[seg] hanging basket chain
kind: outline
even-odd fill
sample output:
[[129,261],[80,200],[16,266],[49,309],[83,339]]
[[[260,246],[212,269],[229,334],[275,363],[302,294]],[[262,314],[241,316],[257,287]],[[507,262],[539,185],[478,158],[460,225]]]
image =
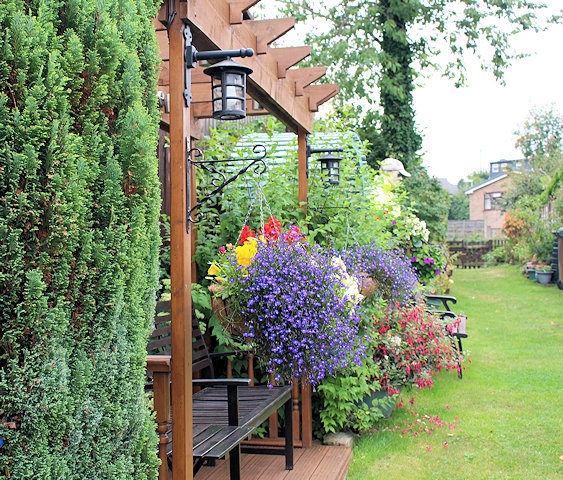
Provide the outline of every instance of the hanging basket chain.
[[[263,184],[261,174],[255,179],[256,185],[256,193],[254,201],[250,202],[248,211],[245,218],[242,229],[239,231],[239,235],[237,239],[237,245],[240,241],[244,226],[248,224],[251,214],[254,208],[254,204],[258,202],[259,212],[260,228],[262,233],[264,233],[265,226],[264,211],[264,204],[269,219],[273,217],[270,205],[263,191]],[[276,234],[280,235],[281,231],[277,224],[272,224]]]

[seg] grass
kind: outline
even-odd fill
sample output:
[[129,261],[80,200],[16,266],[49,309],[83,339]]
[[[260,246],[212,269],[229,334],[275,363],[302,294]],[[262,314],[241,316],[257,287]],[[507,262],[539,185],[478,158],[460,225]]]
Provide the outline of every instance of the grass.
[[491,268],[455,271],[451,294],[457,297],[456,312],[466,314],[468,336],[463,345],[470,355],[461,381],[454,372],[444,372],[439,375],[433,388],[428,390],[413,390],[402,394],[404,406],[396,410],[377,432],[362,437],[357,441],[347,480],[393,479],[512,480],[554,480],[563,478],[563,363],[562,359],[563,291],[553,285],[543,286],[529,280],[516,267],[503,266]]

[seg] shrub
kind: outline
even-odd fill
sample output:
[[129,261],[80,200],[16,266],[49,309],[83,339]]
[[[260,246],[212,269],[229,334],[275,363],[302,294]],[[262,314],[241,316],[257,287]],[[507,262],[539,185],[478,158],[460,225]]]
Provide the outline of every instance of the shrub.
[[446,325],[440,318],[425,311],[425,305],[421,303],[414,306],[401,307],[397,305],[390,305],[383,316],[374,316],[375,328],[379,333],[379,340],[374,351],[374,358],[380,370],[379,384],[391,394],[404,386],[410,386],[415,385],[420,388],[433,386],[433,376],[442,369],[457,369],[459,362],[462,358],[455,345],[454,338],[447,333],[447,328],[452,329],[454,325]]

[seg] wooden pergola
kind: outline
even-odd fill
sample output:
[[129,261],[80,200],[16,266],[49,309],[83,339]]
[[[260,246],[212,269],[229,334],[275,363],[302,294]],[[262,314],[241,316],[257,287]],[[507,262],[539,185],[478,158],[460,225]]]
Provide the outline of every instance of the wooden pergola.
[[[165,0],[154,23],[161,49],[162,65],[158,88],[169,98],[169,112],[162,112],[161,124],[169,139],[169,149],[166,161],[169,197],[171,267],[172,356],[169,364],[149,365],[149,369],[156,371],[170,369],[173,393],[155,390],[155,406],[166,405],[171,401],[173,414],[174,450],[173,480],[192,479],[192,447],[191,284],[195,277],[192,262],[195,239],[192,228],[188,228],[186,216],[188,187],[186,183],[186,159],[193,140],[199,136],[198,119],[211,117],[211,91],[209,78],[199,66],[192,71],[191,89],[193,98],[190,107],[186,107],[183,96],[185,85],[184,44],[184,27],[189,26],[193,35],[193,45],[200,51],[251,48],[256,52],[253,57],[237,60],[254,69],[248,80],[247,93],[253,101],[246,102],[248,115],[269,113],[278,119],[298,137],[299,202],[307,202],[306,150],[307,136],[312,130],[314,115],[320,105],[338,93],[337,86],[332,84],[312,84],[326,73],[326,67],[292,68],[310,54],[310,47],[272,48],[271,44],[294,27],[295,20],[291,18],[264,20],[254,20],[245,12],[261,0]],[[160,471],[161,480],[168,478],[168,468],[165,462]],[[189,190],[195,205],[195,184]],[[166,432],[161,432],[161,441],[166,442]],[[256,101],[261,106],[258,111],[252,107]]]

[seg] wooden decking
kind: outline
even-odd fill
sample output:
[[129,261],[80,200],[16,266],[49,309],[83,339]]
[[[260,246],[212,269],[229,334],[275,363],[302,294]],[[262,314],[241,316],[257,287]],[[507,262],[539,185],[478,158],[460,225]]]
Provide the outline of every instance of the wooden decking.
[[[242,480],[344,480],[347,474],[348,466],[352,456],[352,448],[340,446],[326,446],[315,443],[312,447],[294,449],[294,468],[291,472],[284,469],[285,463],[283,455],[266,455],[242,454],[242,467],[241,476]],[[228,461],[220,460],[215,467],[203,466],[193,480],[225,480],[229,478],[229,466]]]

